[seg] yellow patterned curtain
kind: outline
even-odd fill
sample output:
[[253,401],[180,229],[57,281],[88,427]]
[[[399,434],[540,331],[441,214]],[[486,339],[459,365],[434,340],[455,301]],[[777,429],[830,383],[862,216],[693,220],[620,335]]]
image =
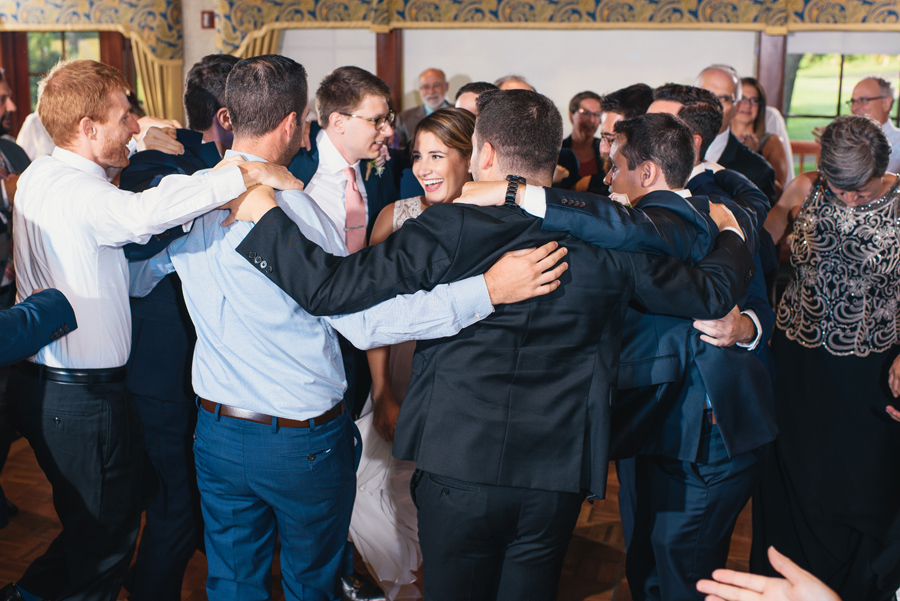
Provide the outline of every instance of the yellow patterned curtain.
[[247,37],[238,49],[232,53],[239,58],[248,58],[261,55],[277,53],[281,38],[281,29],[270,26],[264,26],[262,31],[253,34]]
[[182,78],[183,60],[162,60],[153,55],[148,46],[139,39],[132,36],[132,46],[137,74],[141,81],[144,94],[145,108],[146,112],[149,116],[170,119],[176,119],[180,122],[184,122],[182,95]]
[[396,28],[523,28],[578,29],[632,28],[657,29],[731,29],[764,31],[773,35],[802,30],[877,30],[900,31],[900,3],[896,0],[355,0],[351,3],[344,0],[218,0],[217,43],[222,52],[242,51],[247,39],[265,28],[275,29],[309,27],[365,27],[377,32],[384,32]]

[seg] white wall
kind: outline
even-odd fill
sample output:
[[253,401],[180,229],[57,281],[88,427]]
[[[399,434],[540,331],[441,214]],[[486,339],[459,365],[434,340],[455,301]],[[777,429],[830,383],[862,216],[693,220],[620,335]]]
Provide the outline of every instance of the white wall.
[[522,30],[406,29],[404,33],[404,106],[408,108],[420,103],[416,90],[418,74],[428,67],[442,68],[450,81],[450,100],[462,84],[472,81],[491,81],[510,73],[522,74],[540,92],[550,97],[562,112],[568,132],[570,126],[566,112],[569,98],[586,89],[602,94],[639,82],[655,87],[667,82],[691,83],[702,68],[714,62],[730,64],[742,74],[756,75],[756,33],[728,31],[632,30]]
[[884,54],[895,55],[900,54],[900,35],[893,32],[797,32],[787,35],[786,52],[790,54],[803,54],[807,53],[820,54],[834,53],[843,54]]
[[184,32],[184,65],[183,69],[185,76],[193,64],[204,56],[218,52],[216,45],[215,29],[201,29],[201,12],[206,10],[213,11],[217,10],[217,0],[182,0],[182,13]]
[[283,31],[280,53],[293,59],[302,64],[307,71],[310,91],[310,109],[314,109],[313,101],[315,92],[323,78],[337,67],[350,65],[359,67],[374,73],[376,69],[376,35],[367,29],[294,29]]

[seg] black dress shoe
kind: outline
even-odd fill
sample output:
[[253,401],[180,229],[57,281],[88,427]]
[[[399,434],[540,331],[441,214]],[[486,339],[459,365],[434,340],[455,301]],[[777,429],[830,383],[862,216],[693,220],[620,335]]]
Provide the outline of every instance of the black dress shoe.
[[23,597],[14,583],[10,583],[2,589],[0,589],[0,601],[25,601]]
[[[381,589],[357,573],[342,579],[342,584],[343,590],[342,601],[386,601],[385,595]],[[5,601],[2,597],[0,601]]]

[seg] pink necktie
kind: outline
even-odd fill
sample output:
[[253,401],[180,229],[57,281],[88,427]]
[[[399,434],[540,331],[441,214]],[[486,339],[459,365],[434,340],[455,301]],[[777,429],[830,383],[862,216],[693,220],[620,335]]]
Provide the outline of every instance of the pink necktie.
[[366,226],[366,208],[362,197],[357,186],[355,170],[351,167],[347,167],[342,171],[347,180],[344,197],[346,214],[345,237],[346,244],[349,252],[353,254],[365,246]]

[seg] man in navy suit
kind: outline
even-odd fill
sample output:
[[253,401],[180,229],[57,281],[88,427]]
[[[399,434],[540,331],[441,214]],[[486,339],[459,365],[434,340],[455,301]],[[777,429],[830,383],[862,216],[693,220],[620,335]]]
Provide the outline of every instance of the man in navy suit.
[[[178,275],[169,274],[144,298],[130,298],[132,318],[132,339],[127,385],[134,397],[141,416],[147,452],[160,480],[160,490],[148,501],[145,525],[134,563],[124,584],[135,601],[179,601],[186,565],[202,541],[202,523],[194,464],[193,433],[198,413],[191,381],[191,359],[196,335],[185,305]],[[204,57],[192,67],[186,78],[184,100],[188,129],[178,129],[176,135],[184,150],[182,154],[170,154],[153,149],[136,153],[120,176],[120,188],[137,193],[157,186],[163,177],[172,174],[190,174],[215,166],[232,143],[233,137],[228,111],[224,106],[226,78],[239,59],[229,55],[216,54]],[[150,258],[184,232],[180,226],[154,236],[146,245],[131,244],[124,248],[126,256],[131,261]]]
[[[380,78],[358,67],[340,67],[324,78],[315,94],[318,124],[312,123],[309,137],[310,149],[301,149],[289,166],[291,173],[305,184],[305,190],[326,213],[344,235],[350,253],[361,249],[346,234],[362,224],[354,222],[348,227],[345,193],[347,185],[353,185],[362,194],[365,205],[365,235],[363,244],[367,244],[374,222],[383,208],[399,198],[388,150],[388,143],[394,133],[394,115],[390,103],[390,88]],[[345,396],[353,415],[358,415],[367,397],[371,383],[366,355],[340,337],[348,386]],[[352,178],[347,177],[348,169],[352,170]]]
[[[0,312],[0,366],[10,365],[32,355],[45,345],[77,328],[76,318],[70,304],[62,293],[53,289],[47,289],[33,294],[15,306]],[[0,406],[0,470],[2,470],[12,440],[13,430],[7,415],[5,399]],[[0,529],[8,524],[7,502],[0,487]]]

